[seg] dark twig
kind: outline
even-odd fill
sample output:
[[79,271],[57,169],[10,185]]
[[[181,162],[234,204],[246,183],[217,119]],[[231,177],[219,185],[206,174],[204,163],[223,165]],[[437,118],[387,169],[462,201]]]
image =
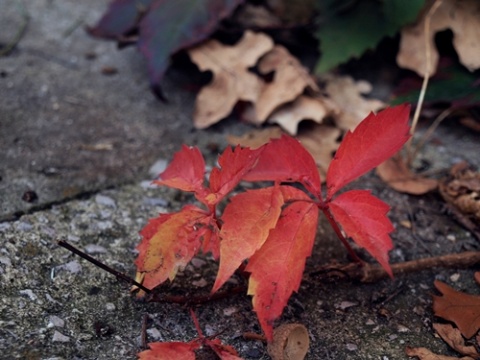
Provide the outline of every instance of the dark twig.
[[151,290],[147,288],[141,284],[130,277],[120,272],[97,260],[78,249],[72,245],[63,240],[59,240],[58,245],[63,247],[90,262],[96,266],[110,273],[120,279],[132,285],[136,286],[147,293],[151,293]]
[[148,348],[147,333],[147,328],[149,316],[146,312],[143,316],[142,322],[141,335],[141,346],[143,350],[147,349]]
[[[468,251],[462,253],[446,255],[415,260],[400,263],[392,264],[391,267],[394,275],[397,276],[405,274],[439,267],[450,268],[464,268],[476,265],[480,265],[480,251]],[[362,282],[370,283],[378,281],[388,277],[388,274],[381,266],[364,263],[362,267],[355,263],[351,263],[343,266],[324,266],[310,273],[311,276],[323,276],[328,278],[331,273],[343,274],[343,277],[348,279],[359,280]]]

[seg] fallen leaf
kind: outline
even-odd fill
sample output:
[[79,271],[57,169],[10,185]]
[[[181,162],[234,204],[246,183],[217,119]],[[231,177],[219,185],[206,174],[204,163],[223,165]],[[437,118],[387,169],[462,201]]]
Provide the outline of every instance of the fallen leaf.
[[453,349],[459,353],[463,355],[469,356],[473,358],[479,358],[480,356],[475,347],[471,345],[469,346],[465,345],[465,340],[458,329],[453,327],[451,324],[445,324],[435,323],[432,325],[442,339]]
[[438,186],[438,180],[423,177],[412,172],[407,166],[404,159],[401,155],[397,154],[397,155],[389,159],[377,167],[376,172],[379,177],[392,188],[397,191],[415,195],[420,195],[436,189]]
[[316,97],[310,97],[301,95],[292,102],[284,105],[268,117],[268,122],[280,125],[285,131],[291,135],[297,135],[298,127],[299,123],[304,120],[311,120],[319,124],[323,121],[323,119],[339,111],[336,106],[328,98]]
[[254,33],[250,31],[246,31],[241,40],[233,46],[227,46],[215,40],[211,40],[188,50],[191,60],[203,71],[209,70],[213,72],[213,79],[211,83],[203,87],[197,96],[194,114],[194,124],[196,128],[205,128],[219,121],[227,116],[239,100],[253,102],[257,100],[264,82],[256,75],[248,70],[255,65],[260,57],[272,49],[274,45],[272,39],[266,35]]
[[140,360],[195,360],[195,352],[193,351],[200,349],[200,344],[193,342],[189,343],[177,342],[168,342],[162,343],[157,342],[153,343],[148,343],[149,349],[141,352],[137,354]]
[[277,139],[281,137],[284,133],[280,127],[274,126],[270,126],[263,129],[256,129],[244,134],[240,136],[228,135],[227,138],[228,143],[235,146],[238,145],[255,149],[267,143],[272,139]]
[[457,291],[441,281],[435,280],[434,285],[443,296],[433,296],[433,308],[435,315],[444,319],[455,323],[463,335],[468,339],[472,338],[478,331],[480,327],[480,296],[471,295]]
[[322,179],[326,179],[326,172],[335,152],[338,148],[340,144],[339,138],[341,134],[341,130],[335,127],[326,125],[319,125],[315,124],[315,125],[299,133],[297,138],[313,157],[319,169]]
[[326,82],[325,89],[331,100],[336,103],[339,109],[339,113],[335,117],[335,122],[338,128],[345,130],[354,130],[357,125],[371,112],[377,111],[386,106],[382,101],[374,99],[368,99],[363,96],[371,91],[371,85],[365,81],[356,81],[352,78],[348,76],[340,76],[336,77],[330,76],[325,78]]
[[469,357],[464,357],[460,358],[448,356],[440,355],[434,353],[427,349],[422,347],[416,348],[407,347],[406,350],[406,354],[411,357],[417,357],[421,360],[474,360],[473,358]]
[[[428,67],[430,75],[434,74],[437,68],[439,55],[435,47],[435,36],[437,32],[449,29],[453,32],[453,45],[458,55],[460,61],[468,70],[473,71],[480,67],[480,3],[476,0],[466,0],[462,1],[452,0],[443,0],[435,12],[431,15],[430,24],[430,31],[428,35],[428,39],[430,50],[430,63]],[[433,2],[428,2],[425,6],[416,24],[410,26],[406,26],[401,32],[400,48],[397,57],[397,63],[400,67],[409,69],[414,71],[420,76],[425,76],[427,67],[427,62],[425,47],[425,23],[428,11]]]
[[263,123],[273,111],[283,104],[293,101],[303,92],[307,86],[314,90],[319,90],[314,80],[311,76],[306,68],[304,68],[298,60],[288,52],[288,50],[282,46],[276,45],[272,50],[262,57],[258,64],[258,69],[260,73],[265,74],[274,73],[272,81],[265,84],[261,91],[255,104],[255,108],[257,117],[257,124]]

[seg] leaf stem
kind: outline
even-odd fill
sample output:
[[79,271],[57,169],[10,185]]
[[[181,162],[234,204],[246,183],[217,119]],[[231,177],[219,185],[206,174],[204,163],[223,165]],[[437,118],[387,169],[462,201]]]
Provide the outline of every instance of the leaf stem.
[[337,236],[341,241],[354,261],[362,265],[364,264],[364,261],[361,259],[359,257],[352,248],[346,239],[330,211],[328,206],[326,203],[322,202],[318,204],[320,209],[321,209],[326,217]]

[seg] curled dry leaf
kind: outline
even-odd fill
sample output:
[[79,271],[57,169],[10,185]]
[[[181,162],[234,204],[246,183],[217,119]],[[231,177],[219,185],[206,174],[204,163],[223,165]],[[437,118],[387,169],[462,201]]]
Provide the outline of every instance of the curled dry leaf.
[[412,172],[407,166],[403,157],[398,154],[397,155],[389,159],[377,167],[376,171],[379,177],[392,188],[397,191],[410,194],[417,195],[424,194],[437,188],[438,184],[438,180],[423,177]]
[[286,324],[280,326],[274,330],[273,341],[267,345],[267,350],[272,359],[273,360],[303,360],[308,352],[309,346],[309,336],[307,328],[304,325],[296,323]]
[[320,124],[326,117],[339,112],[336,105],[331,102],[328,98],[318,97],[313,98],[301,95],[294,101],[283,106],[272,114],[269,118],[269,122],[278,124],[287,132],[291,135],[296,135],[298,130],[298,124],[304,120],[312,120]]
[[[430,75],[434,74],[438,66],[439,55],[435,48],[435,36],[437,32],[449,29],[453,32],[453,44],[459,57],[460,62],[471,71],[480,68],[480,2],[477,0],[466,0],[462,1],[454,0],[443,0],[438,8],[431,17],[430,22],[429,45],[431,50],[430,63],[428,67]],[[400,50],[397,56],[397,64],[401,67],[413,70],[420,76],[424,76],[426,71],[427,62],[425,47],[425,23],[428,11],[433,2],[430,0],[422,11],[420,16],[416,24],[404,28],[401,32]]]
[[352,130],[371,112],[377,111],[386,106],[382,101],[374,99],[368,99],[362,96],[371,92],[371,84],[365,81],[354,81],[354,79],[348,76],[343,76],[339,77],[327,77],[325,90],[331,100],[339,106],[340,111],[335,117],[335,122],[338,128],[345,130]]
[[461,332],[450,324],[446,324],[434,323],[433,327],[442,339],[453,349],[459,353],[463,355],[469,356],[473,358],[479,358],[480,356],[475,347],[471,345],[469,346],[465,345],[465,340],[462,336]]
[[290,54],[287,49],[282,46],[277,45],[259,61],[258,68],[261,74],[267,74],[274,72],[273,80],[265,85],[261,91],[256,102],[256,107],[257,123],[263,123],[273,111],[281,105],[294,100],[302,93],[307,86],[314,90],[318,90],[317,86],[314,80],[308,72],[295,57]]
[[411,357],[416,357],[421,360],[475,360],[472,358],[467,356],[467,357],[458,358],[449,356],[439,355],[432,352],[426,348],[422,347],[416,348],[407,347],[406,350],[406,354]]
[[230,144],[235,146],[239,145],[243,147],[248,147],[252,149],[256,149],[270,141],[270,139],[277,139],[281,137],[284,133],[279,127],[275,126],[271,126],[263,129],[259,129],[246,133],[242,136],[238,136],[228,135],[227,140]]
[[266,35],[246,31],[241,40],[234,46],[226,46],[215,40],[211,40],[188,51],[192,60],[202,71],[211,70],[213,74],[213,81],[202,89],[198,95],[196,101],[194,115],[194,125],[198,128],[205,128],[228,116],[235,104],[240,100],[254,102],[256,101],[263,86],[263,81],[248,69],[256,64],[259,58],[273,48],[273,40]]

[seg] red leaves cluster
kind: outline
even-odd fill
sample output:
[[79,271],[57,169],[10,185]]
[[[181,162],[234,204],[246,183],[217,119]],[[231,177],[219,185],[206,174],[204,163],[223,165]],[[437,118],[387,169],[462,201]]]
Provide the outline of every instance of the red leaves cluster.
[[[248,293],[253,296],[253,305],[267,338],[271,341],[273,322],[281,313],[293,291],[298,291],[307,257],[311,254],[316,232],[319,209],[323,211],[341,237],[337,222],[346,234],[367,251],[391,274],[387,256],[392,244],[389,234],[394,228],[386,216],[389,206],[365,190],[351,190],[334,197],[341,188],[380,164],[398,151],[409,138],[408,116],[410,107],[404,105],[387,109],[377,115],[371,114],[352,132],[347,133],[331,164],[326,177],[327,195],[324,200],[321,191],[321,182],[314,160],[298,141],[287,136],[274,140],[258,149],[241,148],[227,149],[218,159],[219,166],[212,169],[208,185],[205,184],[205,162],[198,149],[185,146],[176,154],[168,167],[155,183],[194,193],[199,202],[205,204],[204,209],[189,204],[176,213],[162,214],[148,223],[141,233],[143,240],[138,247],[139,255],[136,261],[138,272],[143,273],[145,286],[151,289],[168,279],[173,280],[178,269],[183,267],[200,251],[212,253],[214,257],[220,259],[220,267],[212,292],[217,291],[243,262],[248,259],[246,271],[250,273]],[[230,197],[224,212],[219,218],[216,213],[217,205],[242,181],[273,181],[273,186],[247,191]],[[301,183],[308,193],[291,186],[287,183]]]

